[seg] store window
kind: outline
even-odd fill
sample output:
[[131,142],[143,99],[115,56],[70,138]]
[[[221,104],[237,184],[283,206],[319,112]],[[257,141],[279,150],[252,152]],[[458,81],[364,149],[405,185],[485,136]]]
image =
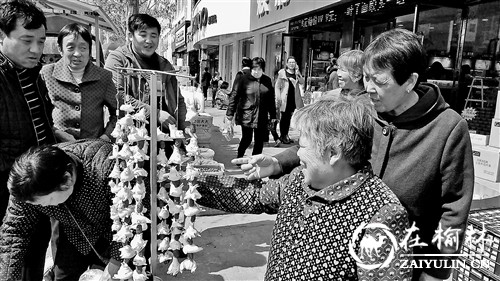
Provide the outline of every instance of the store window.
[[254,42],[253,38],[248,38],[250,39],[245,39],[241,41],[241,52],[242,56],[240,57],[247,57],[252,58],[252,57]]
[[[491,120],[494,116],[496,99],[498,88],[500,72],[500,54],[499,50],[500,24],[500,1],[493,1],[495,2],[483,3],[469,7],[465,29],[465,33],[459,80],[459,102],[457,109],[468,122],[470,131],[487,135],[489,134],[489,127],[482,124],[490,124]],[[474,112],[469,109],[473,108]]]
[[223,52],[224,56],[223,61],[222,78],[226,81],[227,81],[231,84],[233,81],[232,69],[233,59],[233,45],[231,44],[223,46]]
[[274,32],[270,34],[265,35],[266,49],[266,57],[264,58],[266,62],[266,68],[264,72],[275,81],[278,71],[283,67],[281,59],[282,37],[283,31],[277,31],[279,32]]
[[422,42],[427,54],[428,60],[427,78],[433,80],[450,81],[448,84],[444,82],[436,83],[443,88],[450,87],[454,78],[455,61],[457,56],[458,41],[461,19],[461,9],[451,8],[439,8],[420,12],[419,19],[418,30],[417,34],[421,37]]
[[462,65],[466,65],[470,66],[472,75],[492,77],[497,77],[500,70],[499,38],[500,16],[500,1],[493,1],[495,2],[485,3],[470,7],[469,11],[463,50],[463,58]]

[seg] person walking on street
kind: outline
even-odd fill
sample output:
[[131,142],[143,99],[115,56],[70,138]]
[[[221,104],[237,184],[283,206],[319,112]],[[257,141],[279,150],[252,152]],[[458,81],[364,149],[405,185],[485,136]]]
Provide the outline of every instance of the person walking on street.
[[271,119],[276,119],[275,94],[271,79],[262,73],[265,68],[265,62],[263,58],[259,57],[255,57],[252,61],[253,62],[251,74],[243,75],[238,82],[238,88],[235,95],[231,95],[226,115],[229,122],[235,121],[235,125],[241,125],[242,131],[242,137],[238,149],[237,157],[242,157],[245,153],[246,149],[250,146],[254,133],[254,145],[252,154],[254,155],[262,153],[265,139],[268,134],[268,114]]
[[[30,1],[20,0],[18,1],[4,1],[0,5],[0,224],[1,226],[8,205],[9,193],[7,186],[8,176],[15,159],[31,147],[36,146],[55,143],[56,139],[52,129],[52,105],[45,84],[39,75],[41,67],[40,62],[46,36],[46,19],[43,12]],[[36,258],[40,254],[44,254],[50,238],[50,221],[46,217],[41,219],[37,225],[38,234],[32,241],[29,247],[29,254],[26,258],[26,265],[18,271],[23,277],[15,280],[41,280],[43,276],[44,257]]]
[[[52,114],[56,136],[61,141],[69,141],[86,138],[101,138],[108,141],[112,139],[111,133],[115,126],[117,118],[116,114],[117,104],[116,90],[111,72],[96,66],[90,61],[92,42],[92,36],[85,26],[77,23],[73,23],[62,27],[58,37],[58,46],[63,58],[55,63],[44,66],[40,72],[45,81],[52,101],[55,107]],[[103,107],[108,109],[110,119],[105,127]]]
[[218,90],[219,86],[219,83],[220,79],[219,75],[217,71],[215,71],[214,75],[211,80],[210,82],[211,86],[212,98],[212,107],[215,107],[216,94]]
[[212,79],[212,75],[210,74],[208,66],[204,68],[204,72],[202,75],[201,84],[203,93],[205,100],[207,100],[208,92],[209,86],[210,88],[210,83]]
[[251,73],[252,61],[252,59],[245,57],[243,57],[242,60],[242,69],[239,71],[237,73],[233,82],[232,87],[232,91],[231,89],[230,96],[231,96],[235,94],[238,87],[238,83],[242,76]]
[[301,95],[300,85],[304,85],[304,79],[299,70],[294,57],[290,56],[287,60],[286,67],[278,72],[278,77],[275,84],[276,96],[276,103],[281,116],[280,121],[280,143],[289,144],[294,142],[289,138],[288,134],[290,126],[290,121],[294,110],[302,108],[304,105]]

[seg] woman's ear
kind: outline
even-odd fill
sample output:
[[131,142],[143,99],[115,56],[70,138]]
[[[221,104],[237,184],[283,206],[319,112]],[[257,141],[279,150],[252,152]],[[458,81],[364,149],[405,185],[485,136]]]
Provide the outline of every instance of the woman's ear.
[[339,150],[337,149],[329,149],[329,152],[328,152],[330,156],[329,157],[329,162],[332,166],[336,164],[341,158],[341,154]]

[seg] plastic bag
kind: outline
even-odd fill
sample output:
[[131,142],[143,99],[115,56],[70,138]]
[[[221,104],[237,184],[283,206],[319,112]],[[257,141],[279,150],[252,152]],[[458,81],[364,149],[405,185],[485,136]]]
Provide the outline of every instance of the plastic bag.
[[231,141],[233,138],[234,134],[234,130],[233,128],[234,122],[229,120],[226,118],[224,118],[222,131],[222,134],[226,140],[227,141]]

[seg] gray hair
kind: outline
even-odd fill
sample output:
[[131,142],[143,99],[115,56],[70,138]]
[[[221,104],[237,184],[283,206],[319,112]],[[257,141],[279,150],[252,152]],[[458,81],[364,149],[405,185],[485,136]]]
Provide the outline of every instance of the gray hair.
[[313,104],[304,107],[296,111],[292,118],[292,126],[296,129],[315,146],[315,150],[320,154],[324,154],[327,148],[341,153],[343,159],[356,169],[360,169],[367,164],[371,156],[375,110],[367,98],[363,96],[357,97],[331,96],[327,99],[321,100]]
[[345,69],[348,73],[350,77],[354,82],[358,82],[361,85],[363,85],[363,51],[359,50],[351,50],[342,54],[337,60],[337,64],[339,68]]

